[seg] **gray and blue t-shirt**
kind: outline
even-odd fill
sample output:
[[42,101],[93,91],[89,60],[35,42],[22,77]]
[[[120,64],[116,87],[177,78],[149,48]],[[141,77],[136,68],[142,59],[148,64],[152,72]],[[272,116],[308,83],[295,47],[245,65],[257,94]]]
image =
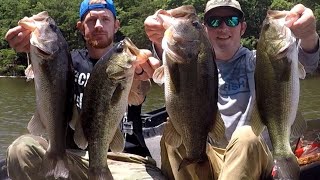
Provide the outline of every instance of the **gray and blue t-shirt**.
[[[226,136],[229,141],[231,137],[236,128],[245,125],[249,125],[251,110],[253,105],[253,101],[255,101],[255,90],[254,73],[256,61],[256,54],[255,50],[251,51],[246,48],[241,46],[234,56],[229,60],[216,60],[217,65],[219,73],[219,92],[218,107],[220,111],[221,115],[226,127]],[[318,51],[314,53],[308,53],[304,52],[300,47],[299,52],[299,61],[303,64],[305,69],[307,73],[315,71],[318,66],[319,60],[320,46]]]

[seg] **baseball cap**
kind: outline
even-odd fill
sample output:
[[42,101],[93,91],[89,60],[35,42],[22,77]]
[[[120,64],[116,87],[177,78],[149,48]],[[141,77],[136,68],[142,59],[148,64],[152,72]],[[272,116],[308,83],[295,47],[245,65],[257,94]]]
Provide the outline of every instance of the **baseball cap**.
[[95,9],[99,9],[104,8],[110,10],[114,16],[115,18],[116,16],[116,9],[114,5],[113,0],[106,0],[101,3],[94,3],[90,4],[90,0],[83,0],[80,6],[80,18],[82,21],[84,17],[88,11]]
[[209,0],[206,5],[205,12],[204,11],[204,16],[206,19],[206,14],[210,11],[216,8],[221,7],[228,7],[233,8],[237,10],[241,16],[241,18],[244,17],[244,13],[241,8],[240,3],[236,0]]

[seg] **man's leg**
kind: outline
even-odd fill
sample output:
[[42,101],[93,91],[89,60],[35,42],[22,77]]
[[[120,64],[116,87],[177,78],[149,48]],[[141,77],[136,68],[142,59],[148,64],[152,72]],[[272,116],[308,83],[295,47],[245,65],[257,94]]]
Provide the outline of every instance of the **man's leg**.
[[[46,140],[40,137],[31,135],[22,135],[10,145],[7,151],[7,165],[9,177],[15,180],[43,180],[44,178],[37,174],[41,166],[43,157],[47,148],[48,144]],[[159,168],[157,168],[153,159],[144,158],[140,156],[136,156],[132,154],[120,153],[113,154],[111,151],[108,155],[108,165],[115,179],[115,180],[144,179],[157,179],[161,180],[166,179],[162,174]],[[69,179],[78,180],[83,180],[88,179],[87,174],[89,166],[89,160],[87,151],[75,150],[67,150],[68,165],[69,171]],[[54,179],[54,177],[50,177],[49,179]]]
[[224,157],[224,161],[219,178],[219,180],[226,180],[249,179],[258,180],[267,178],[270,174],[272,170],[273,166],[273,162],[272,155],[270,151],[265,143],[260,136],[256,136],[253,132],[250,126],[244,126],[239,128],[234,132],[228,145]]
[[222,160],[224,151],[225,150],[213,147],[207,143],[207,148],[206,152],[208,157],[208,163],[198,164],[191,164],[187,166],[182,169],[178,170],[179,166],[183,159],[186,155],[184,146],[182,145],[178,148],[174,148],[169,145],[165,143],[163,137],[160,142],[161,152],[161,169],[165,175],[167,177],[171,180],[187,180],[191,179],[196,180],[207,180],[217,179],[221,168]]
[[[28,135],[23,135],[17,139],[8,147],[7,154],[7,164],[8,176],[13,179],[22,180],[26,180],[30,179],[35,180],[43,180],[44,178],[38,174],[40,168],[42,164],[42,159],[45,153],[48,144],[46,140],[38,136]],[[82,155],[75,152],[69,151],[67,152],[68,162],[68,167],[70,171],[69,176],[73,179],[87,179],[86,174],[88,167],[88,160],[80,156]],[[82,151],[76,151],[79,153]],[[84,156],[85,152],[85,150],[83,154]]]

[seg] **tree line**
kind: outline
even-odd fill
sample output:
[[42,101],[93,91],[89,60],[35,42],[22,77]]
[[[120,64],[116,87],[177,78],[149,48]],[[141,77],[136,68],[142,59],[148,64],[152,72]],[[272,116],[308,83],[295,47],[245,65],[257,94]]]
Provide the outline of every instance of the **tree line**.
[[[57,0],[19,0],[15,1],[9,0],[1,0],[0,7],[0,36],[2,37],[0,40],[0,75],[22,75],[27,65],[27,53],[17,53],[9,46],[4,37],[8,29],[16,26],[18,21],[25,16],[29,17],[42,11],[48,11],[49,15],[55,20],[69,44],[69,49],[84,48],[84,43],[81,35],[76,28],[76,23],[79,19],[79,6],[82,0],[67,0],[63,1]],[[143,23],[147,16],[154,14],[157,9],[169,9],[184,5],[193,5],[196,9],[199,17],[203,19],[203,13],[207,0],[114,0],[117,10],[117,17],[120,21],[121,27],[115,38],[120,39],[124,36],[130,37],[135,44],[140,48],[151,49],[151,44],[144,31]],[[242,39],[242,44],[251,49],[255,47],[262,23],[268,9],[284,10],[288,10],[296,4],[301,3],[312,9],[317,19],[317,30],[320,34],[320,2],[312,0],[239,0],[242,8],[245,13],[246,22],[248,27]]]

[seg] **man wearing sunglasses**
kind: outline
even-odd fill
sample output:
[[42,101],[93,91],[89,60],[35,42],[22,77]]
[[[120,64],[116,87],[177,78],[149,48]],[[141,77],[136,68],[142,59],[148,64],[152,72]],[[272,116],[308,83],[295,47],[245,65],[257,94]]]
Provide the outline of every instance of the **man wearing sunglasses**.
[[[79,14],[79,20],[76,24],[79,31],[82,35],[85,42],[85,48],[71,51],[72,60],[75,71],[75,78],[74,82],[75,90],[74,94],[77,110],[73,111],[74,115],[80,113],[82,106],[82,99],[85,87],[90,76],[91,71],[100,58],[113,47],[117,47],[120,44],[114,41],[115,34],[120,27],[119,19],[117,18],[116,9],[112,0],[83,0],[80,5]],[[156,178],[163,179],[160,169],[156,167],[152,158],[146,156],[151,156],[145,144],[142,133],[142,125],[139,121],[141,104],[144,100],[146,94],[140,89],[147,89],[147,81],[140,80],[148,80],[151,75],[150,71],[144,71],[142,67],[149,66],[153,63],[146,59],[151,56],[150,50],[141,50],[147,55],[139,59],[142,63],[137,66],[135,72],[135,79],[131,90],[136,94],[140,96],[139,106],[130,106],[128,118],[133,122],[133,134],[130,139],[125,139],[130,146],[125,147],[125,153],[121,154],[108,154],[108,161],[109,167],[115,178],[128,179],[149,179]],[[54,177],[45,178],[42,174],[37,174],[42,163],[50,163],[43,158],[48,146],[48,141],[41,137],[28,134],[19,137],[8,147],[6,160],[8,173],[10,179],[19,180],[26,180],[31,179],[33,180],[54,179]],[[68,179],[80,180],[83,179],[88,179],[88,174],[89,162],[88,151],[84,151],[78,148],[73,139],[74,131],[68,126],[66,139],[68,167],[69,172]],[[30,35],[31,31],[20,26],[9,29],[5,37],[9,44],[13,48],[18,52],[30,52]],[[132,155],[132,153],[135,153],[141,156]]]
[[[249,120],[252,95],[249,86],[254,85],[254,80],[253,76],[255,67],[255,51],[251,51],[241,45],[240,40],[247,27],[244,14],[238,1],[234,0],[209,0],[206,5],[204,17],[204,24],[210,41],[215,52],[217,66],[219,70],[219,93],[218,107],[226,127],[226,136],[229,141],[228,145],[222,149],[212,146],[207,153],[214,171],[214,177],[223,180],[252,179],[270,179],[273,166],[273,162],[271,153],[263,138],[255,136],[250,126],[246,126]],[[288,20],[287,25],[300,41],[299,57],[307,72],[314,71],[318,65],[320,48],[319,47],[319,38],[316,32],[316,21],[312,11],[304,6],[300,4],[293,7],[289,12],[293,14],[299,14],[300,18],[292,20]],[[161,146],[167,151],[162,153],[162,171],[171,179],[192,179],[197,176],[198,170],[193,166],[177,171],[174,166],[180,163],[183,153],[178,150],[170,150],[166,144],[162,143]],[[158,54],[162,53],[161,42],[165,30],[162,22],[157,19],[157,14],[147,17],[144,24],[146,33],[153,44],[155,49]],[[201,173],[208,172],[203,167]]]

